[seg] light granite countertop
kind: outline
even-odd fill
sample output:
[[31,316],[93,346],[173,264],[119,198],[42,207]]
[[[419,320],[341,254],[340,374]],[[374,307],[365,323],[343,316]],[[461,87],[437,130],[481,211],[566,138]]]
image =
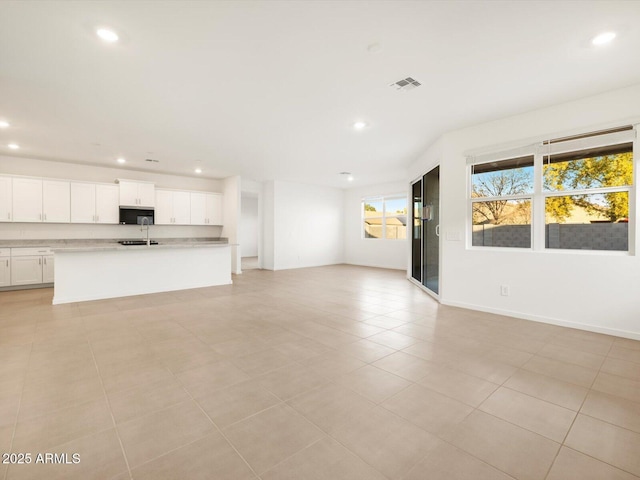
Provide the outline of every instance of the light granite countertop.
[[[151,239],[160,242],[156,245],[122,245],[118,243],[118,239],[76,239],[56,240],[52,239],[34,240],[0,240],[0,248],[39,247],[48,247],[55,252],[79,252],[121,250],[137,250],[150,248],[154,249],[183,248],[212,247],[222,247],[229,246],[228,239],[224,238],[167,238],[165,239]],[[140,240],[138,239],[125,239],[128,240]]]

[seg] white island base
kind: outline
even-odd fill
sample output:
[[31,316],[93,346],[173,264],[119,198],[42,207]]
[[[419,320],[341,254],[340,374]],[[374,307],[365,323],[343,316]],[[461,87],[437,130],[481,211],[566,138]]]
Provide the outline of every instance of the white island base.
[[229,244],[196,246],[173,246],[167,245],[103,248],[63,248],[54,250],[56,266],[55,273],[53,305],[161,292],[231,284],[231,250]]

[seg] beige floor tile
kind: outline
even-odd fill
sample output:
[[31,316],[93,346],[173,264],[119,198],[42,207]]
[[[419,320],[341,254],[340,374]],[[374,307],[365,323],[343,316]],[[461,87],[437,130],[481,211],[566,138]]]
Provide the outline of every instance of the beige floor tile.
[[34,384],[30,386],[25,386],[20,406],[20,417],[25,420],[57,410],[93,401],[104,398],[104,390],[99,378],[96,376],[89,379],[81,379],[77,381],[61,384],[46,385],[38,384]]
[[96,433],[113,427],[113,423],[106,399],[97,400],[54,411],[44,415],[25,420],[19,419],[16,427],[13,445],[13,452],[45,452],[53,446],[69,442],[78,438]]
[[406,473],[428,452],[443,443],[436,437],[388,411],[379,407],[360,412],[344,422],[332,435],[336,439],[347,448],[358,455],[366,462],[389,478],[399,478]]
[[21,397],[20,392],[2,392],[0,395],[0,427],[13,426],[16,421],[20,405]]
[[343,353],[350,355],[366,363],[370,363],[380,359],[397,351],[398,350],[364,339],[359,341],[339,346],[338,350]]
[[563,330],[562,332],[551,339],[550,343],[569,348],[599,355],[606,355],[613,344],[614,337],[576,330]]
[[640,349],[634,348],[626,348],[619,344],[612,346],[609,352],[609,356],[615,358],[632,362],[640,364]]
[[327,378],[334,379],[359,368],[367,364],[366,363],[353,357],[353,356],[342,353],[330,352],[314,357],[303,362],[303,364],[307,366],[320,375]]
[[329,384],[291,399],[288,404],[326,432],[332,433],[346,421],[360,412],[373,408],[375,404],[364,397],[346,387],[334,384]]
[[168,368],[157,362],[145,362],[131,364],[126,368],[127,362],[123,362],[113,366],[113,368],[104,367],[100,368],[100,375],[106,391],[110,393],[131,388],[142,385],[172,378],[172,375]]
[[385,329],[393,329],[408,323],[406,320],[402,320],[397,318],[380,315],[382,316],[377,316],[366,319],[363,323],[379,327]]
[[546,480],[637,480],[637,477],[593,458],[575,451],[566,447],[562,447],[548,475]]
[[640,472],[640,434],[610,424],[584,415],[579,414],[570,431],[565,443],[568,447],[638,476]]
[[258,384],[268,390],[282,400],[287,400],[295,396],[328,383],[327,379],[318,374],[310,368],[306,366],[298,364],[291,364],[284,367],[274,370],[255,379]]
[[231,363],[227,361],[223,361],[210,364],[207,364],[181,372],[176,376],[186,389],[196,398],[212,394],[216,390],[249,380],[251,377]]
[[636,350],[640,350],[640,340],[635,340],[624,338],[615,337],[613,344],[614,347],[622,347],[624,348]]
[[223,430],[224,434],[259,476],[263,473],[297,452],[307,447],[325,435],[320,430],[290,407],[283,404],[279,404],[237,423]]
[[419,462],[415,465],[403,479],[404,480],[510,480],[513,478],[459,449],[451,445],[444,443],[431,451]]
[[11,444],[14,432],[14,424],[9,425],[0,427],[0,452],[4,453],[11,451]]
[[395,349],[403,349],[419,342],[419,339],[393,331],[385,331],[368,337],[368,340]]
[[627,378],[600,372],[592,388],[595,390],[624,398],[636,402],[640,402],[640,381],[632,380]]
[[520,367],[530,360],[534,355],[531,353],[503,346],[491,346],[485,357],[491,359],[496,360],[509,365]]
[[292,363],[292,359],[284,354],[273,348],[240,357],[234,357],[231,361],[239,368],[250,376],[257,376],[282,367]]
[[522,367],[523,369],[555,378],[566,382],[575,384],[584,387],[589,388],[598,373],[597,369],[583,367],[578,365],[568,363],[536,355]]
[[479,408],[483,412],[490,414],[531,431],[537,433],[557,442],[562,443],[576,415],[576,412],[507,388],[501,387],[492,394]]
[[298,480],[303,479],[326,480],[352,480],[356,479],[383,480],[387,478],[331,438],[324,438],[285,460],[261,476],[262,480]]
[[498,388],[498,385],[464,373],[435,364],[430,364],[427,368],[426,374],[418,383],[437,392],[455,399],[474,407],[479,405],[494,391]]
[[336,383],[351,389],[355,391],[364,397],[375,403],[379,403],[411,385],[407,380],[371,365],[367,365],[334,380]]
[[295,361],[302,361],[322,354],[329,351],[329,347],[313,340],[304,337],[293,341],[286,341],[275,346],[275,350]]
[[461,355],[454,361],[446,363],[448,367],[453,368],[464,373],[498,384],[502,384],[516,372],[517,367],[491,359],[484,357],[479,358],[475,355],[465,354],[467,355]]
[[[109,479],[127,470],[127,466],[114,428],[93,435],[82,437],[73,441],[55,446],[43,453],[67,454],[69,464],[36,463],[35,459],[37,452],[33,452],[34,462],[28,465],[11,465],[8,471],[7,480],[39,480],[43,479],[52,480],[62,479],[67,480],[98,480]],[[73,464],[73,453],[79,455],[80,463]]]
[[605,356],[573,349],[553,344],[548,344],[538,352],[537,355],[568,363],[574,364],[593,369],[599,369],[604,361]]
[[167,377],[155,382],[145,383],[126,390],[120,390],[108,393],[109,403],[116,422],[121,423],[171,406],[190,399],[189,395],[175,378],[171,377]]
[[220,428],[224,428],[257,413],[267,409],[281,402],[281,400],[267,390],[261,387],[257,382],[252,380],[218,390],[210,395],[199,398],[198,402],[202,408],[216,425]]
[[497,418],[479,411],[475,411],[470,415],[451,432],[446,437],[452,444],[493,466],[521,480],[535,480],[544,478],[560,447],[560,444]]
[[136,480],[172,480],[183,479],[196,480],[200,479],[207,480],[214,478],[218,480],[242,480],[256,478],[248,466],[220,433],[214,432],[203,438],[173,451],[133,469],[132,474]]
[[613,396],[595,391],[590,391],[586,399],[580,412],[584,414],[634,431],[640,434],[640,403],[630,401],[619,397]]
[[640,381],[640,368],[637,363],[610,357],[607,357],[602,366],[600,371],[602,372],[620,376],[636,381]]
[[194,402],[190,400],[159,411],[119,424],[117,428],[121,439],[131,468],[138,466],[172,450],[190,443],[215,431],[214,425]]
[[463,403],[435,392],[425,387],[415,384],[382,402],[381,406],[425,430],[436,434],[449,429],[456,425],[472,412],[473,408]]
[[399,351],[383,358],[373,363],[373,365],[394,374],[411,381],[416,382],[423,378],[427,373],[429,365],[429,362],[412,355]]
[[555,404],[575,411],[579,410],[589,389],[543,375],[523,370],[518,370],[503,386]]

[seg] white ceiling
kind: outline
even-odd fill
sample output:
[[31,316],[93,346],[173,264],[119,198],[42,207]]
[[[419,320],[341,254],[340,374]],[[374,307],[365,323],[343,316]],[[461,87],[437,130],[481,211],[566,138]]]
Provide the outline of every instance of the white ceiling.
[[[16,154],[5,147],[10,140],[20,144],[19,156],[116,166],[115,157],[127,157],[126,168],[191,175],[198,162],[208,178],[238,174],[256,180],[277,179],[346,187],[340,171],[351,171],[356,179],[349,187],[405,179],[405,167],[444,132],[640,82],[640,2],[636,1],[321,1],[23,1],[0,1],[0,115],[13,123],[10,129],[0,130],[0,154]],[[605,29],[619,32],[615,42],[603,48],[591,47],[590,38]],[[115,45],[104,44],[94,34],[97,26],[111,26],[122,39]],[[407,93],[394,90],[388,85],[410,75],[424,85]],[[370,127],[358,132],[351,127],[355,120],[367,121]],[[368,46],[378,43],[379,50],[371,53]],[[159,165],[145,162],[146,158],[159,159]]]

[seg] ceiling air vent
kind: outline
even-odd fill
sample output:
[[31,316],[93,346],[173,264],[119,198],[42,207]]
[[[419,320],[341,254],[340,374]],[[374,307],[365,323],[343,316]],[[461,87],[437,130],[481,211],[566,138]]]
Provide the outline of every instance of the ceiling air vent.
[[159,163],[159,160],[153,159],[145,159],[146,162],[157,163]]
[[397,90],[408,91],[418,87],[422,84],[411,77],[407,77],[389,85]]

